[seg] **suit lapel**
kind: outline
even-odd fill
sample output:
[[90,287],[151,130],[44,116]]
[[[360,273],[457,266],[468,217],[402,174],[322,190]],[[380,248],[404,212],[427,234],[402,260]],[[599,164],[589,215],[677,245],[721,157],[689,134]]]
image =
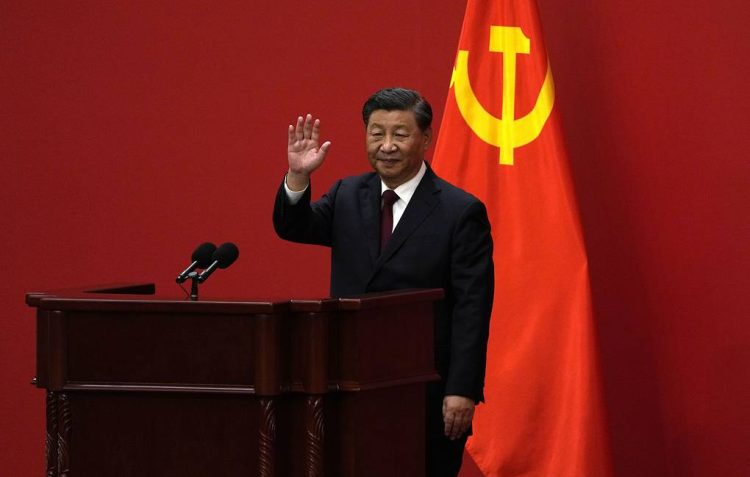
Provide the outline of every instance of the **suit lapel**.
[[419,184],[397,225],[384,251],[378,258],[375,264],[373,276],[385,262],[390,259],[414,231],[419,227],[438,204],[438,195],[440,190],[435,181],[435,175],[428,166],[425,175]]
[[361,184],[359,191],[359,200],[360,212],[362,219],[362,225],[363,239],[366,243],[370,259],[370,263],[375,263],[378,258],[379,252],[380,222],[381,182],[378,174],[373,174],[372,178]]

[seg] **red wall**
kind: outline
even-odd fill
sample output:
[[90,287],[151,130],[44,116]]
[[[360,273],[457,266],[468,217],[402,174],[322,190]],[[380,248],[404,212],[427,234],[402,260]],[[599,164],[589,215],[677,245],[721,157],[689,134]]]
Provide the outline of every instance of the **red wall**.
[[[284,170],[285,126],[300,113],[312,112],[323,118],[323,136],[334,141],[331,153],[314,186],[318,194],[338,176],[365,170],[359,107],[366,96],[379,87],[398,84],[419,88],[435,105],[439,122],[465,4],[448,0],[356,2],[271,2],[224,1],[213,7],[204,2],[121,2],[117,5],[0,1],[0,158],[6,176],[0,193],[2,262],[7,275],[0,296],[4,309],[0,329],[0,474],[12,476],[41,475],[43,451],[43,395],[28,384],[34,373],[34,314],[23,305],[23,292],[71,285],[134,280],[156,281],[161,292],[178,293],[172,279],[199,241],[235,241],[243,252],[236,265],[213,276],[202,291],[208,295],[275,297],[289,293],[319,295],[327,291],[327,251],[283,243],[274,236],[270,223],[271,201]],[[737,0],[620,2],[543,0],[540,4],[556,80],[589,251],[616,476],[736,476],[750,451],[748,289],[748,217],[750,166],[746,160],[748,96],[741,83],[748,77],[746,22],[749,8]]]
[[747,1],[644,1],[617,2],[544,0],[541,9],[550,50],[587,241],[616,471],[620,476],[741,476],[750,472],[750,302],[747,291],[750,286],[750,176],[748,120],[750,105],[746,84],[749,75],[747,22],[750,12]]

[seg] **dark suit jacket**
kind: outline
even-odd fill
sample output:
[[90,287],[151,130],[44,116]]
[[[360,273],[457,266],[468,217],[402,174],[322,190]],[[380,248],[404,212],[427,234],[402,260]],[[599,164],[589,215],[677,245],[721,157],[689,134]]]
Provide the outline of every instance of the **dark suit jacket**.
[[488,329],[493,297],[494,281],[490,227],[485,207],[477,198],[437,177],[429,167],[381,255],[379,248],[379,219],[381,199],[381,180],[375,172],[339,180],[318,202],[310,203],[311,186],[297,204],[289,205],[282,182],[277,195],[273,216],[275,230],[281,238],[296,242],[331,246],[331,295],[335,297],[408,288],[444,288],[445,300],[435,307],[435,341],[436,367],[443,380],[441,391],[447,395],[460,395],[483,401],[483,390]]

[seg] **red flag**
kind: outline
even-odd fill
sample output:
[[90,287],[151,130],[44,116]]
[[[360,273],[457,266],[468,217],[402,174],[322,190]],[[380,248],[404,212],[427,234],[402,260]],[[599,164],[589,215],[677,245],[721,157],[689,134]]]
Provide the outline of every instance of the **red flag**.
[[485,394],[487,403],[477,407],[472,437],[466,447],[483,473],[489,476],[594,477],[611,475],[608,447],[598,373],[586,254],[555,99],[555,93],[535,0],[469,0],[448,96],[432,166],[440,176],[479,197],[488,206],[495,247],[496,290],[490,336]]

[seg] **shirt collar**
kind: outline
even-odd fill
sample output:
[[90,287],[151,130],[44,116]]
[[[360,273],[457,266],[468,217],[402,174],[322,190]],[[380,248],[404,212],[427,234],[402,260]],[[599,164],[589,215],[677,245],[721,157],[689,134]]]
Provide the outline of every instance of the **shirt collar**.
[[[406,182],[393,189],[399,197],[399,200],[403,200],[405,204],[408,204],[418,185],[426,173],[426,165],[424,161],[422,161],[421,167],[415,176]],[[390,188],[381,180],[381,197],[383,192]]]

